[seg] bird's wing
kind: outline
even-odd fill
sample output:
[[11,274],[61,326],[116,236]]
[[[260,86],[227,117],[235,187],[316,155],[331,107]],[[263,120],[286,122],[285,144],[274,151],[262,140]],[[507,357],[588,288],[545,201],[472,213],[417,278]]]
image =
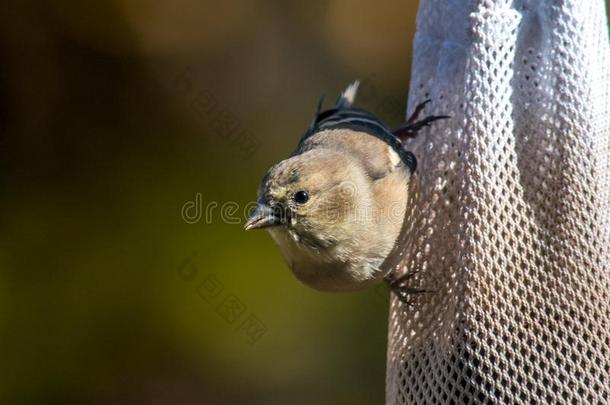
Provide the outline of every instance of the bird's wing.
[[302,153],[309,150],[320,148],[328,148],[341,151],[354,157],[362,166],[371,179],[375,181],[384,177],[400,168],[406,167],[401,158],[390,145],[374,136],[371,136],[369,133],[341,128],[321,131],[312,136],[302,143],[298,153]]
[[[305,135],[301,139],[298,146],[293,155],[301,153],[305,150],[311,150],[312,138],[317,138],[321,133],[354,134],[352,138],[342,136],[337,140],[348,143],[347,149],[350,149],[349,144],[355,144],[359,146],[353,150],[357,157],[363,156],[366,167],[372,168],[371,174],[373,178],[382,177],[386,171],[385,169],[392,170],[395,165],[391,165],[397,155],[412,174],[415,170],[417,165],[416,159],[413,153],[404,149],[401,140],[389,130],[383,122],[367,111],[352,107],[360,83],[356,80],[339,96],[334,107],[328,110],[321,111],[323,98],[321,99],[315,116]],[[335,145],[339,143],[325,138],[326,143]]]

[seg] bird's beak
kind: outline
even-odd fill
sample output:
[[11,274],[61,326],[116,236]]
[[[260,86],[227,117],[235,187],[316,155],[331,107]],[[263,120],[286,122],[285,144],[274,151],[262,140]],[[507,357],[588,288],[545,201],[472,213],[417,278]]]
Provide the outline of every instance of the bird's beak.
[[281,219],[274,211],[274,210],[265,204],[259,203],[253,211],[247,221],[245,225],[245,230],[259,229],[273,226],[281,224]]

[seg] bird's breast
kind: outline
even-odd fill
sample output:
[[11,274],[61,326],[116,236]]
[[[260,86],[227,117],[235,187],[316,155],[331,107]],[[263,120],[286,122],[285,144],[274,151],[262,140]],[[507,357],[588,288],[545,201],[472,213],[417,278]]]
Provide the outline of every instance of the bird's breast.
[[275,227],[268,230],[280,250],[285,261],[299,281],[311,287],[323,291],[352,291],[364,288],[378,280],[379,276],[383,276],[377,268],[381,263],[375,262],[353,255],[337,254],[334,248],[324,249],[315,249],[297,241],[290,235],[290,231],[284,227]]

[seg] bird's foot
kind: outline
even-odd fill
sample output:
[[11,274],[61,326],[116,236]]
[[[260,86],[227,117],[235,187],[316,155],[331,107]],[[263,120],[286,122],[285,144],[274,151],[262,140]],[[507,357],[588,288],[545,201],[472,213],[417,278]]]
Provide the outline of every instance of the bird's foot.
[[415,271],[416,272],[409,272],[401,276],[396,277],[395,275],[391,273],[384,278],[389,288],[404,305],[413,306],[415,302],[413,298],[416,295],[435,292],[435,290],[426,289],[410,287],[406,285],[406,281],[412,278],[412,277],[419,272]]
[[416,106],[415,110],[407,120],[404,125],[393,131],[393,134],[402,141],[416,137],[418,133],[423,127],[430,126],[431,123],[437,120],[451,118],[450,116],[444,115],[426,117],[418,121],[418,119],[425,107],[431,100],[428,99]]

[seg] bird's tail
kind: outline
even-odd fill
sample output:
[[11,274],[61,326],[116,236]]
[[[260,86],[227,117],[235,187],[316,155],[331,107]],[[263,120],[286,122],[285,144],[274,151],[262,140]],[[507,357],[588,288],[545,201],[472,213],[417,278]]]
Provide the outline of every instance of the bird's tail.
[[356,80],[348,86],[342,94],[338,98],[335,105],[335,108],[338,109],[350,108],[353,104],[360,84],[360,80]]
[[349,109],[353,104],[360,84],[359,80],[356,80],[347,87],[342,94],[338,97],[334,107],[330,109],[323,112],[322,107],[324,99],[324,96],[321,97],[318,104],[316,113],[311,123],[309,128],[309,132],[313,131],[317,123],[326,118],[334,114],[340,110],[345,109]]

